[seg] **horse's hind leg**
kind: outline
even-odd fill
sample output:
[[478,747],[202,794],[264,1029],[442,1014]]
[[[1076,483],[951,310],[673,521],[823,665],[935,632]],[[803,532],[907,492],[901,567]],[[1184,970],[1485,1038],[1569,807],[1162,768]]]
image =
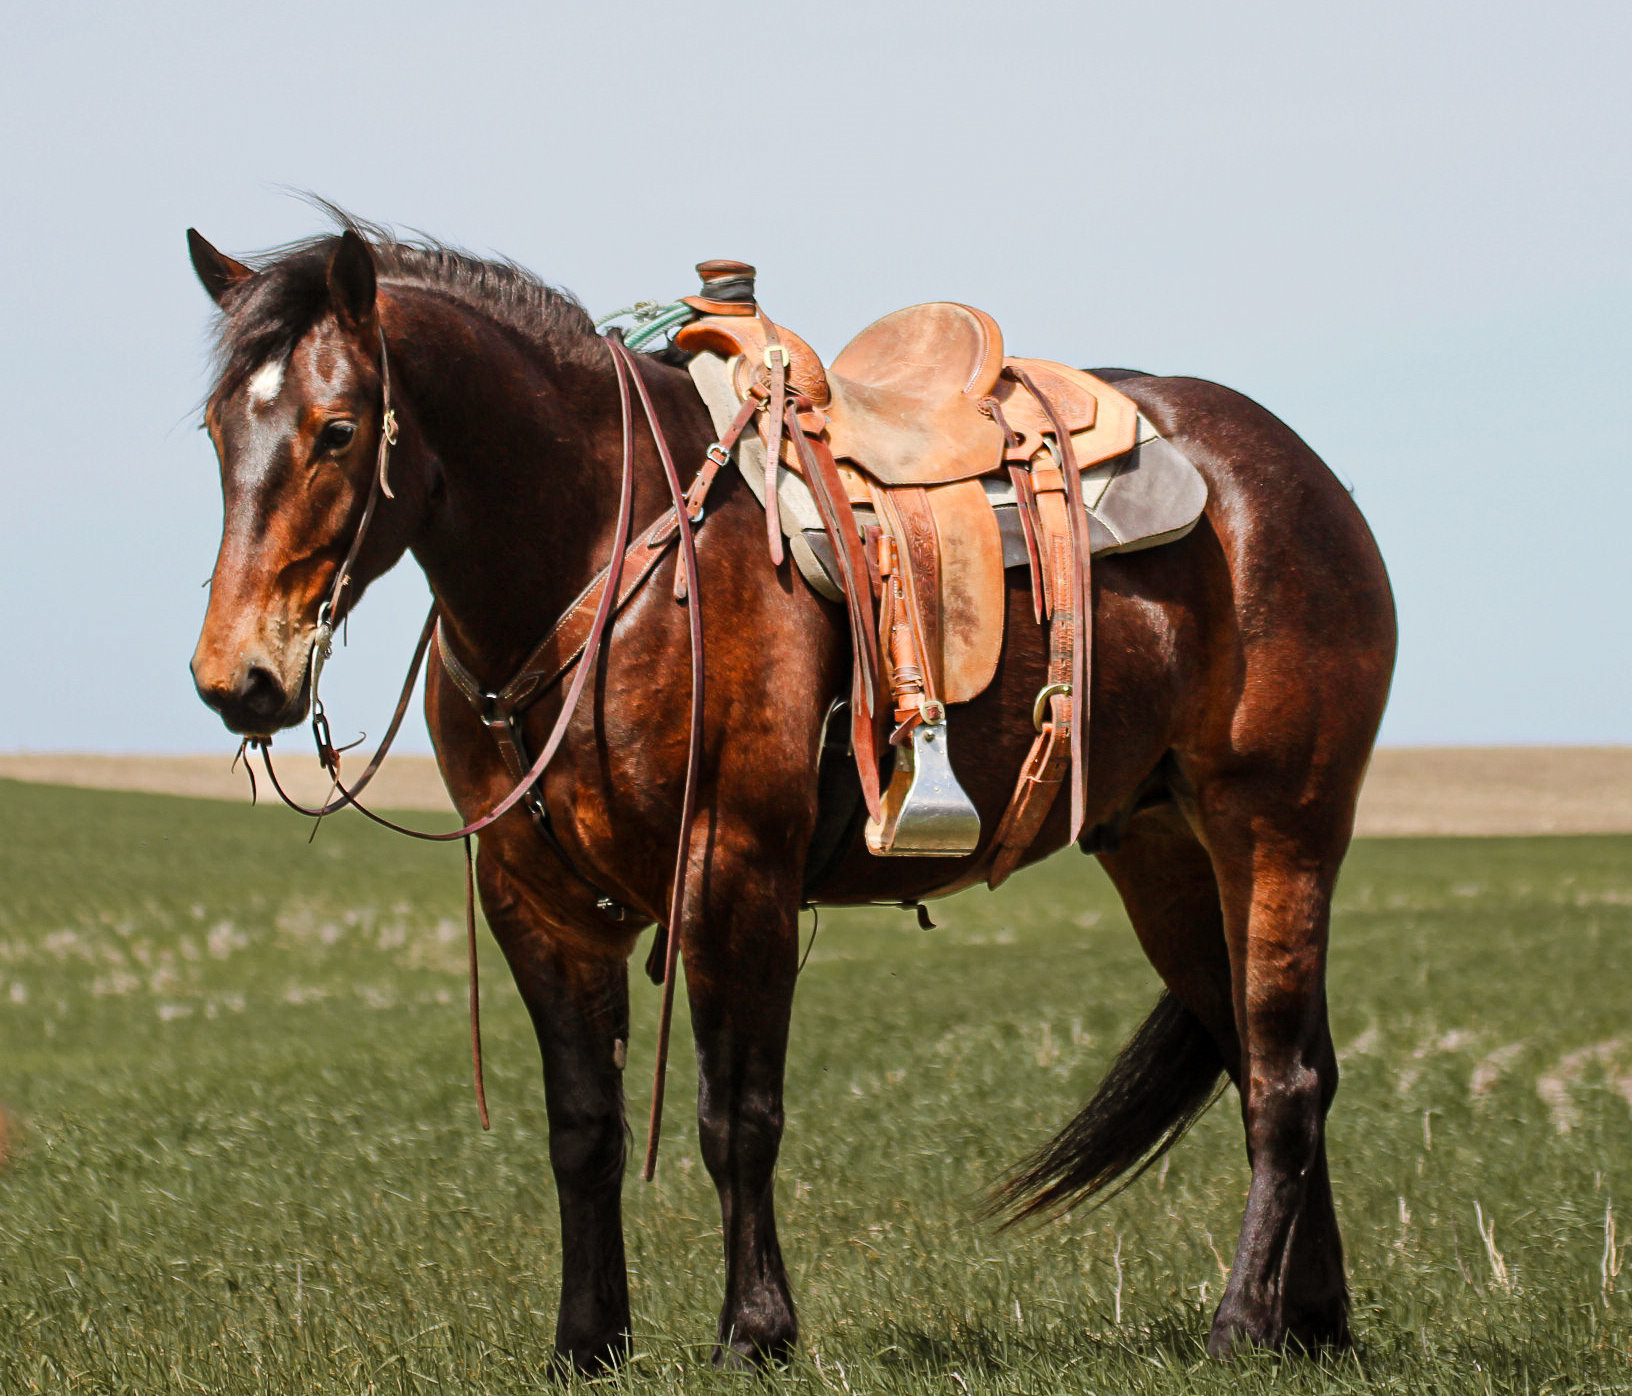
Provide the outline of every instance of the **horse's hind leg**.
[[[1237,772],[1198,783],[1194,807],[1217,874],[1231,969],[1234,1018],[1241,1051],[1238,1075],[1252,1179],[1230,1279],[1213,1324],[1208,1349],[1219,1356],[1246,1342],[1269,1347],[1343,1345],[1349,1341],[1348,1300],[1341,1245],[1326,1163],[1325,1117],[1337,1088],[1337,1065],[1327,1018],[1325,976],[1331,895],[1348,836],[1348,811],[1335,795],[1311,803],[1290,797],[1291,782],[1268,771],[1256,778]],[[1328,791],[1345,784],[1329,772]]]
[[557,1192],[561,1231],[561,1291],[556,1337],[558,1358],[579,1370],[592,1372],[620,1362],[627,1354],[630,1314],[621,1214],[621,1191],[626,1149],[622,1072],[629,1023],[626,947],[607,945],[602,953],[591,953],[595,942],[552,923],[539,906],[485,852],[479,866],[484,911],[508,961],[532,1021],[543,1060],[549,1130],[550,1159]]

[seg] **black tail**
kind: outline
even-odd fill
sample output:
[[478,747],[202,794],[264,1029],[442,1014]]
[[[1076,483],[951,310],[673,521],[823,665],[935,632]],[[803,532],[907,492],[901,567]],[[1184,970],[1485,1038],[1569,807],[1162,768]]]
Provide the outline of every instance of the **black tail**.
[[1059,1213],[1122,1179],[1119,1192],[1169,1150],[1219,1095],[1224,1066],[1216,1044],[1197,1018],[1170,993],[1164,993],[1148,1017],[1121,1051],[1087,1106],[1050,1142],[1020,1164],[995,1190],[988,1207],[988,1215],[1008,1214],[1005,1227],[1039,1215]]

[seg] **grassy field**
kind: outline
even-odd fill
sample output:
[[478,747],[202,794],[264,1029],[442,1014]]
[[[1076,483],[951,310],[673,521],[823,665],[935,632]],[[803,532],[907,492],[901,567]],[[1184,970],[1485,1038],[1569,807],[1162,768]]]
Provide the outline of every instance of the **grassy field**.
[[[938,931],[889,910],[824,916],[797,1004],[780,1194],[783,1239],[801,1308],[803,1358],[767,1384],[800,1392],[1588,1392],[1632,1387],[1632,862],[1632,837],[1371,841],[1357,845],[1339,892],[1331,1005],[1345,1070],[1330,1145],[1362,1349],[1346,1359],[1208,1362],[1201,1351],[1247,1182],[1232,1096],[1158,1170],[1104,1208],[1037,1230],[999,1235],[971,1218],[988,1181],[1073,1113],[1158,991],[1105,880],[1087,859],[1061,858],[1004,889],[945,902]],[[301,823],[276,810],[0,783],[0,1091],[9,1157],[0,1174],[0,1393],[502,1392],[544,1387],[555,1303],[555,1221],[532,1036],[496,953],[484,952],[491,1134],[480,1132],[469,1096],[458,857],[334,819],[308,847]],[[680,1035],[659,1181],[626,1187],[638,1354],[611,1391],[742,1390],[706,1366],[720,1283],[716,1203],[695,1146],[689,1044]],[[657,993],[638,982],[630,1118],[644,1119]]]

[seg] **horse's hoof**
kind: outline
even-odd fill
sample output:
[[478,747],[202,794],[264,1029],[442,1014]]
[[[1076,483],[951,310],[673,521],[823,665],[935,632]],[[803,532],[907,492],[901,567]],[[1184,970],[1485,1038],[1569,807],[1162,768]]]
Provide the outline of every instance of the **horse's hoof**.
[[1264,1317],[1242,1313],[1228,1313],[1221,1307],[1214,1319],[1207,1344],[1207,1351],[1210,1357],[1226,1360],[1254,1349],[1274,1351],[1284,1347],[1284,1330]]
[[761,1344],[755,1344],[738,1340],[729,1345],[722,1343],[715,1348],[712,1358],[712,1365],[719,1370],[755,1374],[771,1369],[781,1369],[790,1365],[796,1348],[793,1340],[782,1340]]
[[1286,1347],[1314,1354],[1332,1351],[1346,1351],[1354,1346],[1346,1305],[1341,1305],[1329,1313],[1301,1315],[1290,1321],[1285,1340]]
[[1323,1314],[1304,1314],[1289,1322],[1278,1322],[1220,1311],[1214,1320],[1207,1347],[1210,1357],[1227,1359],[1250,1349],[1317,1354],[1324,1351],[1343,1350],[1353,1345],[1345,1307]]
[[629,1334],[621,1333],[612,1338],[598,1341],[575,1342],[568,1345],[558,1345],[552,1365],[552,1374],[561,1380],[574,1375],[598,1376],[606,1374],[622,1366],[627,1360],[631,1351]]

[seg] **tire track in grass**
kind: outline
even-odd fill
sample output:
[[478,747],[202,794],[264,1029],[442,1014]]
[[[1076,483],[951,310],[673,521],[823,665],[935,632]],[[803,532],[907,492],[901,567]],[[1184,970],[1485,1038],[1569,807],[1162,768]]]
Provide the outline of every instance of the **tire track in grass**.
[[1552,1069],[1539,1075],[1536,1085],[1537,1094],[1548,1107],[1556,1132],[1567,1135],[1580,1123],[1581,1114],[1572,1094],[1593,1065],[1601,1069],[1608,1084],[1632,1107],[1632,1068],[1624,1064],[1628,1046],[1625,1038],[1618,1037],[1572,1051],[1559,1058]]

